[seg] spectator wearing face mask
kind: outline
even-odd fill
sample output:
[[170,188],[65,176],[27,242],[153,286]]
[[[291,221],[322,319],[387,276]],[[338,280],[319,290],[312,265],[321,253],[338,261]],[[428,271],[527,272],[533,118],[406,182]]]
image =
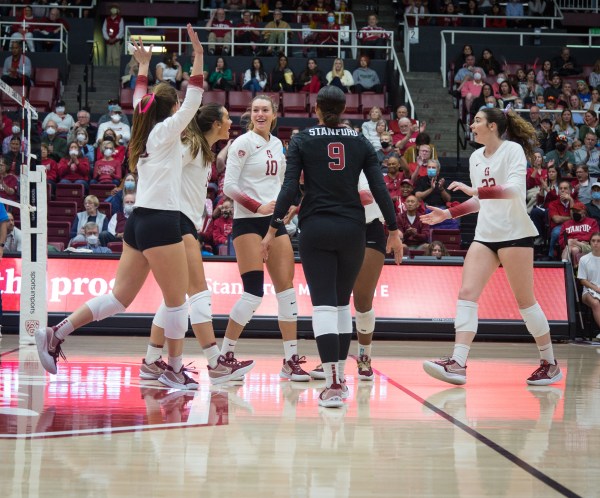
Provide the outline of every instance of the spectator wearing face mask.
[[113,156],[117,159],[123,164],[127,150],[125,146],[119,144],[119,137],[112,128],[108,128],[103,135],[98,135],[102,138],[97,141],[96,150],[96,160],[104,159],[104,155],[101,149],[100,144],[105,141],[112,141],[114,145],[114,151]]
[[[18,123],[18,121],[14,121],[11,128],[12,134],[5,137],[2,142],[2,154],[8,154],[10,151],[10,143],[13,138],[17,138],[21,141],[21,129]],[[22,142],[25,150],[27,146],[27,138],[23,136]]]
[[66,113],[65,101],[59,100],[56,105],[54,112],[50,112],[46,117],[42,123],[42,127],[45,128],[49,121],[55,122],[57,127],[57,135],[61,138],[66,139],[70,131],[75,126],[75,121],[73,117]]
[[41,142],[47,144],[48,146],[49,157],[58,162],[63,158],[68,157],[68,149],[66,140],[58,136],[57,133],[58,126],[53,120],[49,120],[44,128],[44,131],[41,138]]
[[14,201],[19,201],[19,179],[13,174],[8,171],[8,166],[4,160],[0,160],[0,197],[6,199]]
[[91,168],[93,169],[95,162],[95,150],[93,146],[89,144],[89,138],[87,130],[84,128],[76,128],[72,134],[73,138],[68,143],[76,142],[79,146],[82,154],[85,158],[87,158]]
[[83,185],[86,193],[88,189],[88,181],[90,170],[89,162],[81,153],[81,151],[77,142],[69,143],[68,156],[60,160],[58,164],[59,174],[59,183],[64,184],[73,183]]
[[41,152],[41,165],[46,169],[46,173],[47,183],[51,185],[51,194],[54,195],[56,188],[56,184],[59,180],[59,172],[58,163],[52,159],[48,155],[48,147],[46,144],[42,144],[40,148]]
[[570,209],[571,219],[564,222],[561,227],[559,238],[559,242],[562,252],[562,257],[563,261],[567,260],[569,250],[571,254],[571,259],[573,266],[577,267],[581,256],[591,252],[590,240],[593,234],[599,231],[598,224],[594,218],[587,216],[585,204],[576,201]]
[[555,144],[555,149],[547,153],[544,157],[544,161],[548,163],[551,161],[557,166],[563,178],[571,179],[574,178],[574,171],[575,157],[573,152],[568,149],[568,138],[564,135],[561,134],[557,136]]
[[[77,112],[76,120],[74,125],[72,129],[67,138],[67,141],[70,142],[76,140],[76,134],[82,129],[86,131],[88,142],[92,144],[95,143],[98,129],[97,127],[90,122],[91,116],[87,110],[82,109]],[[126,116],[124,116],[122,121],[126,121]]]
[[587,215],[593,218],[600,224],[600,182],[597,181],[591,185],[591,201],[586,205],[586,209]]
[[122,242],[126,222],[133,211],[135,203],[135,193],[130,193],[125,195],[123,199],[122,210],[117,211],[111,218],[109,222],[106,230],[101,232],[99,236],[100,240],[100,245],[105,246],[111,242]]
[[114,153],[114,143],[111,141],[104,141],[100,146],[100,150],[102,151],[104,158],[95,162],[93,177],[91,181],[92,184],[100,183],[101,184],[114,184],[115,186],[119,186],[122,178],[122,165],[120,161],[113,157]]
[[98,225],[94,222],[89,222],[84,225],[83,230],[83,237],[86,243],[86,245],[81,248],[90,250],[93,254],[112,254],[112,251],[108,248],[101,245],[100,246],[99,231]]
[[134,196],[136,192],[137,180],[135,174],[129,172],[125,177],[123,181],[121,186],[117,187],[112,191],[110,196],[105,199],[105,201],[110,203],[112,208],[112,212],[116,213],[123,210],[123,200],[125,195],[130,194],[134,194]]
[[225,200],[220,208],[221,216],[213,220],[212,235],[213,242],[215,246],[216,252],[218,255],[220,247],[228,247],[229,243],[229,238],[232,231],[233,221],[233,207],[231,201]]
[[[446,188],[445,179],[439,177],[440,167],[439,162],[435,160],[429,160],[427,167],[427,176],[420,177],[416,180],[414,193],[417,199],[423,201],[426,205],[439,207],[445,209],[447,203],[451,201],[451,194]],[[454,220],[445,220],[448,221],[456,221]],[[439,228],[440,225],[435,226]]]
[[[98,126],[99,126],[106,122],[111,122],[111,114],[114,107],[120,107],[118,99],[109,99],[108,101],[107,112],[100,117],[98,121]],[[123,114],[121,121],[129,126],[131,125],[126,114]],[[103,136],[98,134],[97,136]]]
[[86,223],[93,222],[102,229],[96,232],[96,236],[101,231],[107,230],[108,222],[106,215],[99,211],[98,212],[99,202],[97,197],[93,195],[88,195],[84,200],[84,206],[85,210],[77,213],[71,225],[71,239],[70,244],[77,242],[83,242],[86,240],[85,229]]
[[[105,132],[108,128],[112,129],[120,137],[118,143],[126,146],[130,139],[131,134],[130,130],[130,126],[122,121],[122,110],[120,106],[114,105],[110,114],[110,121],[100,124],[98,130],[98,137],[103,137]],[[96,141],[100,143],[100,138]]]

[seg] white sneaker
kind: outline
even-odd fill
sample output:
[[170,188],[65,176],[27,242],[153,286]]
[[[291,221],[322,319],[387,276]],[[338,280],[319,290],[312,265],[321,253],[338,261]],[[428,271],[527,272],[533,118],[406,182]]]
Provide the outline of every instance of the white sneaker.
[[61,350],[61,344],[65,341],[59,341],[53,350],[50,347],[54,332],[51,327],[37,329],[35,333],[35,339],[41,364],[45,370],[52,374],[57,374],[57,365],[58,357],[65,359],[64,353]]

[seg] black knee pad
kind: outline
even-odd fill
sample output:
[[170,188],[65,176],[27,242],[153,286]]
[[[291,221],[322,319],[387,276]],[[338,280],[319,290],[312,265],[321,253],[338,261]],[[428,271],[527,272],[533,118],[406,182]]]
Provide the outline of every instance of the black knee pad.
[[251,271],[245,273],[241,275],[241,280],[242,278],[244,292],[251,294],[258,297],[263,297],[264,293],[264,271]]

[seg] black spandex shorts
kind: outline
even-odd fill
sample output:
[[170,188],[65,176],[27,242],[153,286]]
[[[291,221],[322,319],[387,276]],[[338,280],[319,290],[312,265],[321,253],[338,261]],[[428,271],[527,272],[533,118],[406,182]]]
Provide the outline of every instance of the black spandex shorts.
[[[271,216],[262,216],[264,217],[246,218],[237,218],[233,220],[232,233],[232,240],[239,236],[251,233],[258,234],[262,239],[266,235],[269,229],[271,220]],[[281,224],[276,233],[276,237],[287,235],[285,225]]]
[[384,227],[379,219],[376,219],[366,225],[366,248],[373,249],[385,255],[386,253],[386,246],[387,244]]
[[497,254],[500,249],[510,247],[519,247],[534,248],[534,237],[526,237],[524,238],[511,240],[498,242],[485,242],[478,240],[474,240],[474,242],[477,242],[487,247]]
[[194,236],[195,239],[198,240],[198,233],[194,224],[185,214],[181,213],[180,218],[181,236],[190,235]]
[[124,240],[128,245],[137,250],[142,251],[155,247],[164,246],[174,244],[182,241],[181,224],[181,213],[177,211],[158,210],[140,207],[133,210],[126,223],[124,234]]

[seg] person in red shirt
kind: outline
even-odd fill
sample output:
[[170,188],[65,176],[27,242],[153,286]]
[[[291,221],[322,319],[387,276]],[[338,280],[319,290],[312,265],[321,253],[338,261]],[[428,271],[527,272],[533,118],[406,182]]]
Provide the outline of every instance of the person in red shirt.
[[324,30],[331,30],[329,31],[321,31],[317,33],[317,39],[316,44],[322,46],[332,46],[332,48],[322,48],[318,49],[318,53],[319,57],[333,57],[337,56],[338,52],[337,48],[338,44],[338,39],[340,27],[335,18],[335,13],[332,11],[328,11],[325,22],[319,25],[317,29]]
[[56,184],[59,179],[59,171],[58,164],[51,158],[48,155],[49,152],[47,144],[41,144],[40,148],[41,150],[41,165],[45,167],[46,171],[47,183],[51,185],[51,192],[53,196],[56,189]]
[[252,20],[252,14],[248,11],[244,11],[242,15],[242,21],[236,25],[235,36],[235,40],[236,44],[252,44],[250,45],[241,45],[239,49],[236,47],[236,55],[255,55],[257,52],[257,48],[255,44],[259,42],[260,38],[260,32],[258,29],[258,25]]
[[593,234],[599,231],[599,227],[597,221],[593,218],[587,216],[585,204],[576,201],[572,206],[570,211],[571,219],[564,222],[561,226],[559,237],[559,241],[562,251],[562,255],[563,261],[567,259],[569,250],[571,255],[571,259],[573,266],[577,267],[580,259],[584,255],[591,252],[590,240]]
[[35,49],[33,39],[33,33],[34,27],[29,23],[36,22],[33,13],[32,7],[27,5],[28,6],[24,6],[22,14],[17,18],[16,23],[11,26],[11,30],[12,34],[10,40],[21,44],[24,39],[29,51],[34,53]]
[[409,195],[405,200],[406,210],[397,216],[397,223],[404,236],[403,241],[405,251],[412,249],[424,250],[428,244],[430,235],[430,227],[421,221],[419,214],[420,201],[413,195]]
[[83,185],[86,193],[88,189],[88,182],[90,167],[88,159],[82,156],[80,149],[77,142],[72,142],[69,146],[69,157],[62,158],[58,163],[60,183],[74,183]]
[[221,206],[220,210],[221,216],[213,220],[212,237],[217,254],[219,254],[219,249],[222,247],[229,247],[229,237],[232,231],[233,221],[233,208],[230,200],[225,200]]
[[[49,24],[37,27],[41,30],[35,32],[35,37],[44,39],[45,40],[36,42],[36,47],[37,51],[61,52],[61,31],[63,38],[65,29],[68,33],[69,28],[69,24],[64,20],[60,18],[60,12],[58,8],[51,8],[47,18],[42,19],[42,22]],[[64,52],[66,47],[62,47]]]
[[106,54],[106,64],[110,66],[119,66],[122,49],[122,45],[125,33],[124,28],[124,21],[120,14],[120,10],[118,4],[112,4],[110,7],[110,15],[105,18],[102,27],[102,34],[105,42]]
[[548,255],[551,259],[555,259],[555,247],[559,241],[559,237],[561,230],[561,225],[567,221],[571,220],[571,209],[575,202],[572,192],[572,186],[570,182],[566,180],[562,180],[559,185],[559,198],[551,202],[548,206],[548,215],[550,222],[550,236],[549,251]]
[[12,121],[3,111],[1,104],[0,105],[0,141],[3,141],[7,137],[12,135]]
[[419,177],[427,176],[427,166],[429,162],[432,158],[432,147],[428,144],[423,144],[418,147],[416,161],[408,164],[409,169],[411,174],[411,181],[416,182]]
[[102,142],[100,148],[104,157],[101,159],[96,161],[94,167],[93,179],[91,181],[92,184],[96,183],[105,184],[112,184],[119,186],[121,181],[122,173],[122,162],[114,155],[115,148],[114,143],[109,140]]
[[0,197],[14,201],[19,201],[19,179],[15,175],[8,172],[8,167],[3,158],[0,158]]
[[232,31],[233,23],[226,18],[225,9],[221,8],[215,10],[212,16],[208,22],[206,27],[211,28],[208,38],[209,55],[215,55],[216,44],[219,44],[222,49],[223,55],[229,55],[230,51],[230,46],[232,39]]
[[[366,47],[384,47],[388,45],[389,35],[384,28],[378,26],[378,16],[372,13],[368,18],[368,23],[366,27],[361,28],[357,34],[357,38],[360,45]],[[371,59],[386,59],[386,50],[380,49],[368,49],[366,52]]]
[[413,126],[409,118],[401,118],[398,123],[399,131],[397,134],[394,134],[395,147],[397,148],[400,155],[404,155],[404,154],[409,147],[415,143],[418,131],[413,129]]
[[405,176],[405,172],[400,170],[400,159],[396,156],[392,156],[388,158],[387,167],[387,174],[383,177],[395,207],[396,213],[399,213],[399,205],[401,194],[401,183]]

